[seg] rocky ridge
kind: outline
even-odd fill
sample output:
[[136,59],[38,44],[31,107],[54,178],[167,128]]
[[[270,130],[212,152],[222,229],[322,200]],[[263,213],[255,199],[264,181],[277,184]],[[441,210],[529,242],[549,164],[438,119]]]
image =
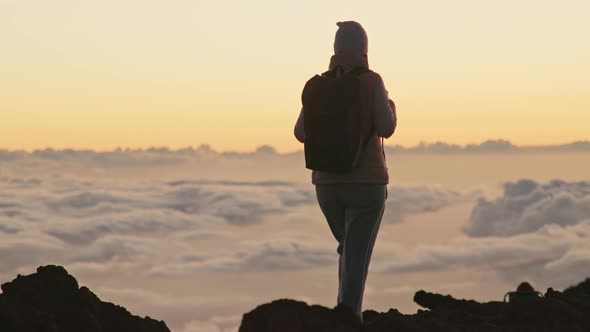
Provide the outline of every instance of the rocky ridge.
[[566,332],[590,332],[590,279],[561,292],[550,288],[543,294],[538,293],[531,288],[519,286],[519,292],[512,292],[508,302],[494,302],[481,303],[471,300],[456,299],[449,295],[443,295],[420,291],[415,294],[414,301],[427,310],[419,310],[416,314],[410,315],[403,314],[393,308],[386,312],[367,311],[363,312],[364,322],[361,327],[355,327],[354,320],[350,313],[339,308],[332,309],[297,301],[284,299],[261,305],[244,315],[239,332],[351,332],[355,331],[372,332],[474,332],[541,332],[545,331]]
[[[351,332],[355,331],[378,332],[385,331],[408,332],[461,332],[466,331],[497,332],[541,332],[545,331],[584,332],[590,331],[590,278],[561,292],[550,288],[543,294],[537,292],[528,284],[522,283],[516,292],[511,292],[507,302],[493,302],[480,303],[472,300],[456,299],[451,296],[420,291],[415,294],[414,301],[425,309],[411,315],[403,314],[394,309],[384,312],[368,310],[363,313],[364,324],[357,327],[354,317],[344,308],[337,307],[333,309],[292,300],[284,299],[261,305],[244,315],[239,332]],[[143,318],[133,315],[121,306],[102,301],[86,287],[79,287],[78,282],[62,266],[40,266],[35,274],[24,276],[19,275],[15,280],[1,285],[0,304],[0,332],[79,332],[170,332],[165,323],[148,317]]]
[[79,287],[78,282],[62,266],[40,266],[35,274],[24,276],[19,275],[14,281],[2,284],[0,298],[0,331],[5,332],[170,332],[165,323],[147,317],[143,318],[133,315],[124,308],[114,304],[102,301],[91,291],[86,287]]

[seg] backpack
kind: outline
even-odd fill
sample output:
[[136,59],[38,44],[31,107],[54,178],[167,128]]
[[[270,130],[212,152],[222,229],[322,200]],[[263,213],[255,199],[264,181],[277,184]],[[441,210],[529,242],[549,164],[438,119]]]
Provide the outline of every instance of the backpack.
[[306,168],[317,171],[334,172],[345,172],[353,170],[358,164],[362,150],[369,138],[366,134],[361,133],[362,107],[359,75],[371,70],[361,67],[356,68],[349,72],[342,74],[342,67],[337,67],[320,75],[316,75],[306,82],[302,95],[303,111],[305,134],[304,150],[305,156]]

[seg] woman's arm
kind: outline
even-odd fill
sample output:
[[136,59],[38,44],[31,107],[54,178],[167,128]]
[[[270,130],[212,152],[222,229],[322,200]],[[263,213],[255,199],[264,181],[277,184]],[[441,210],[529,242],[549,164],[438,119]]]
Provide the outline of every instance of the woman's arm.
[[384,83],[380,76],[376,86],[374,99],[375,103],[375,110],[374,125],[377,135],[381,137],[388,138],[394,133],[397,125],[397,121],[396,108],[394,103],[390,98],[389,100],[388,92],[385,88]]

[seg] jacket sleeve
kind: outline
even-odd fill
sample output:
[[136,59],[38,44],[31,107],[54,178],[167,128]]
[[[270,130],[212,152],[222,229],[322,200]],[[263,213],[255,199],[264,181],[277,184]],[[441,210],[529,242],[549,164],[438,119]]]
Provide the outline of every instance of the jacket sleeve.
[[305,139],[304,123],[303,112],[303,107],[302,107],[298,118],[294,129],[294,134],[296,138],[299,142],[304,143]]
[[389,97],[383,81],[381,77],[379,77],[375,90],[374,103],[375,101],[375,108],[374,125],[377,135],[381,137],[388,138],[394,133],[397,125],[397,121],[396,108],[394,102]]

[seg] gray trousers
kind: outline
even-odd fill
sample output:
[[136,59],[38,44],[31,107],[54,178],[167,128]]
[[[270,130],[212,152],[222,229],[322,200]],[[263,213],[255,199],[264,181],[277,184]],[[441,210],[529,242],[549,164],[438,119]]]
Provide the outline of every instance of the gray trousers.
[[339,255],[339,264],[338,273],[339,283],[337,303],[344,304],[353,309],[362,321],[362,304],[363,294],[372,252],[383,214],[387,195],[387,185],[352,183],[350,184],[322,184],[316,185],[316,193],[321,210],[326,218],[332,233],[338,243],[337,251]]

